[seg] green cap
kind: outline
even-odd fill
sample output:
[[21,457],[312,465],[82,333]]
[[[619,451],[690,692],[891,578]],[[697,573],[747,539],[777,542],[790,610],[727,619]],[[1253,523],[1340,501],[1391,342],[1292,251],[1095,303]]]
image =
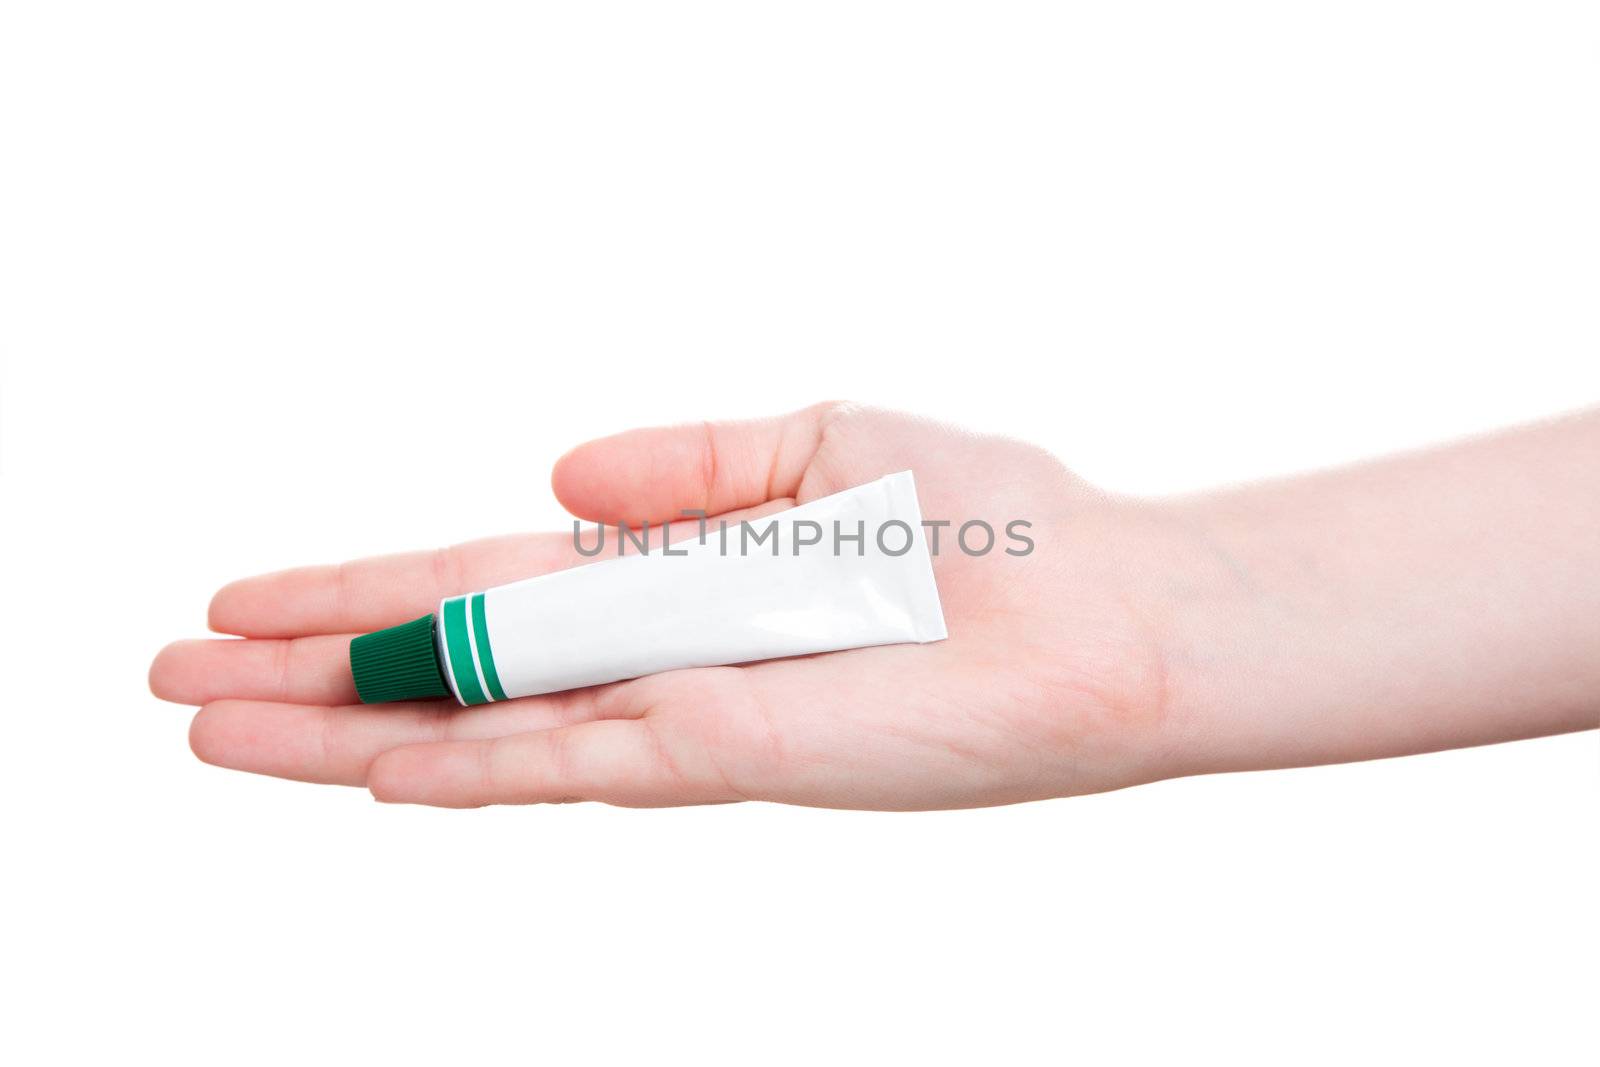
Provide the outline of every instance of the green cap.
[[352,639],[349,652],[350,666],[360,700],[365,703],[376,703],[449,697],[453,695],[444,676],[435,635],[435,615],[429,614],[409,622]]

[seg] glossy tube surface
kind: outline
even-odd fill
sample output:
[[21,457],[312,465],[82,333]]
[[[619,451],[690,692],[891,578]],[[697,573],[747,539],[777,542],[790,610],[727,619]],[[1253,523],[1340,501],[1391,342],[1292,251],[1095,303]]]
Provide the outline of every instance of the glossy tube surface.
[[884,644],[941,640],[946,632],[911,471],[905,471],[723,531],[711,522],[700,539],[693,520],[673,524],[674,542],[663,548],[658,527],[647,555],[630,543],[619,558],[609,529],[603,560],[441,602],[436,631],[444,677],[462,704],[475,704],[587,686],[688,667],[721,665]]

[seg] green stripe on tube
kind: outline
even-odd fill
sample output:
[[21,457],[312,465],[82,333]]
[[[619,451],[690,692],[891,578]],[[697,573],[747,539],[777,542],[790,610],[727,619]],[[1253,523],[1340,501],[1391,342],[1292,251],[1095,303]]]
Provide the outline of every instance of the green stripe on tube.
[[443,609],[443,619],[450,670],[460,695],[465,703],[471,705],[487,703],[488,699],[479,683],[467,632],[465,598],[459,597],[445,601]]
[[479,593],[472,597],[471,602],[472,622],[479,662],[489,693],[494,700],[501,701],[507,699],[497,674],[490,643],[486,621],[485,594]]

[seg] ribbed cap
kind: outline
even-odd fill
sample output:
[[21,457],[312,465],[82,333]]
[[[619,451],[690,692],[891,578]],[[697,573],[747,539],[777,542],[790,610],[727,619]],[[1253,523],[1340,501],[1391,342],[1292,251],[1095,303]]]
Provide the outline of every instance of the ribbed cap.
[[452,695],[442,671],[435,634],[435,616],[430,614],[412,621],[352,639],[349,654],[351,670],[360,699],[365,703],[375,703],[448,697]]

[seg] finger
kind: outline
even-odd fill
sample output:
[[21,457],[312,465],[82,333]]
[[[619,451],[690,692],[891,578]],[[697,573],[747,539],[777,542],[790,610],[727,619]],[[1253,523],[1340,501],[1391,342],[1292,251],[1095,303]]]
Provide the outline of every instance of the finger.
[[379,757],[371,767],[367,785],[379,801],[453,807],[591,800],[638,807],[727,802],[738,799],[701,752],[674,751],[648,719],[599,721],[535,733],[520,734],[480,741],[437,742],[394,749]]
[[225,586],[211,601],[208,624],[213,631],[252,637],[290,637],[311,634],[361,633],[393,625],[435,609],[443,597],[456,595],[586,562],[566,534],[522,534],[476,541],[444,549],[376,557],[339,565],[304,567],[244,579]]
[[349,664],[350,635],[321,635],[294,639],[222,639],[177,641],[163,648],[152,663],[149,674],[150,691],[163,700],[196,706],[227,698],[310,705],[342,705],[359,703]]
[[[225,700],[320,706],[356,705],[359,701],[349,665],[350,634],[284,638],[230,638],[175,641],[162,649],[153,661],[148,674],[148,685],[156,697],[175,703],[197,706]],[[724,519],[730,524],[752,520],[793,505],[791,500],[777,500],[758,508],[732,513]]]
[[549,729],[589,721],[605,713],[608,705],[591,689],[564,694],[463,708],[441,702],[394,703],[377,706],[311,706],[243,700],[222,700],[206,704],[195,716],[189,734],[191,748],[202,761],[224,768],[324,784],[365,785],[369,767],[380,754],[400,746],[457,739],[476,740]]
[[[153,660],[148,677],[151,693],[164,700],[196,706],[225,698],[313,705],[338,705],[359,703],[350,668],[349,645],[357,634],[313,635],[307,637],[181,640],[164,647]],[[753,521],[793,506],[793,500],[782,499],[712,519],[707,526],[707,537],[715,537],[718,523],[726,522],[731,529],[743,521]],[[674,543],[681,545],[698,534],[692,522],[685,530],[674,527]]]
[[678,518],[683,510],[700,509],[712,514],[758,505],[775,498],[794,496],[820,442],[826,420],[839,405],[823,404],[784,416],[750,421],[697,424],[630,431],[581,445],[557,461],[551,480],[558,499],[574,515],[597,522],[638,524]]

